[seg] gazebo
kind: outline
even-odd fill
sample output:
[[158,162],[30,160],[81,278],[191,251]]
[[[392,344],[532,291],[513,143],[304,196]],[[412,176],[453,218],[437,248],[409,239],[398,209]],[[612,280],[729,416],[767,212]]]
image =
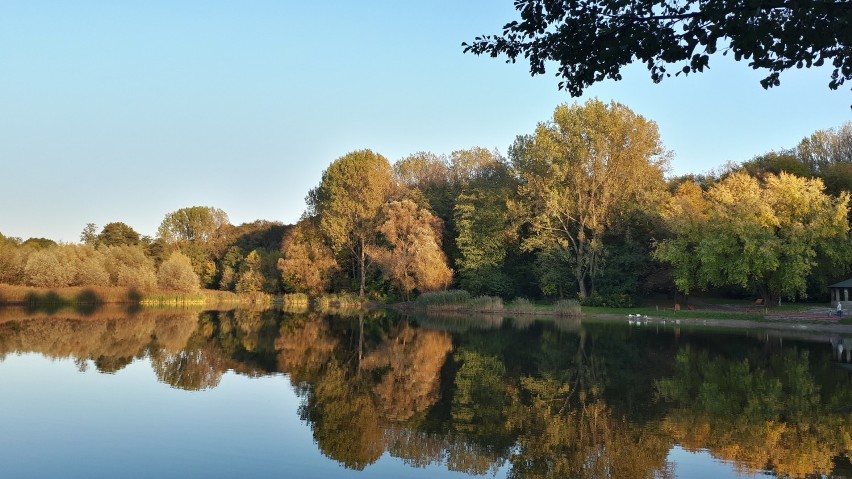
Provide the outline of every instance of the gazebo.
[[836,283],[829,286],[829,290],[830,294],[832,307],[836,307],[839,301],[842,303],[842,307],[845,311],[852,306],[852,302],[850,302],[850,290],[852,290],[852,279],[847,279],[847,280]]

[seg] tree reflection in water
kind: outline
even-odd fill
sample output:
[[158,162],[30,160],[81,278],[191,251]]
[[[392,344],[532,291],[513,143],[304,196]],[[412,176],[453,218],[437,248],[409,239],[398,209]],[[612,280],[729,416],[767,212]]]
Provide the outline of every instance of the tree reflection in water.
[[172,386],[193,391],[216,387],[225,371],[253,376],[286,373],[302,401],[298,414],[309,426],[322,453],[349,468],[361,470],[376,462],[386,452],[415,467],[439,464],[451,470],[474,474],[495,474],[504,466],[510,478],[599,477],[674,478],[676,466],[666,461],[675,444],[689,451],[706,451],[746,472],[766,471],[779,477],[847,476],[852,439],[850,374],[835,363],[831,346],[786,339],[782,348],[763,337],[631,329],[619,324],[513,322],[490,317],[486,321],[430,318],[405,319],[379,311],[350,317],[240,310],[197,313],[143,311],[132,316],[96,312],[86,317],[0,317],[0,354],[35,351],[51,358],[72,357],[82,370],[92,363],[102,372],[116,372],[135,360],[149,358],[159,380]]

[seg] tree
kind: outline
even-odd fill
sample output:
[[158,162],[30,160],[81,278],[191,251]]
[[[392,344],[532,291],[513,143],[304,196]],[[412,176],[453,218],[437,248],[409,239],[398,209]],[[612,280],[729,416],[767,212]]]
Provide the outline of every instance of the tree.
[[316,214],[319,219],[319,228],[328,239],[333,250],[338,253],[346,249],[355,261],[359,278],[359,296],[363,297],[365,292],[367,260],[366,249],[376,241],[378,216],[381,207],[392,195],[396,189],[392,167],[384,157],[369,150],[360,150],[346,155],[336,160],[323,173],[321,184],[309,193],[307,200],[311,214]]
[[[505,263],[508,252],[508,243],[512,237],[509,219],[508,203],[513,196],[516,187],[505,162],[502,158],[485,150],[479,150],[480,156],[489,155],[490,162],[482,162],[464,176],[467,180],[461,187],[454,207],[454,222],[457,233],[455,240],[459,252],[455,263],[459,273],[459,286],[475,295],[492,295],[509,296],[512,291],[512,280],[504,270]],[[458,155],[454,152],[453,158],[462,158],[469,155]]]
[[406,301],[413,289],[423,292],[444,289],[452,282],[452,271],[447,265],[446,258],[440,246],[440,221],[427,210],[418,207],[413,201],[406,199],[387,203],[382,209],[378,230],[390,247],[374,246],[367,246],[367,253],[379,266],[386,276],[390,278]]
[[[140,243],[140,237],[139,233],[129,226],[122,222],[112,222],[104,226],[101,232],[97,237],[97,243],[108,246],[131,245],[135,245]],[[85,229],[83,235],[87,233]]]
[[39,287],[61,287],[68,286],[74,279],[74,272],[73,267],[69,267],[68,263],[62,261],[61,254],[58,247],[47,248],[39,249],[31,253],[27,259],[23,272],[25,279],[27,285]]
[[244,258],[242,250],[236,246],[230,247],[221,261],[222,273],[219,284],[220,290],[229,291],[234,287],[236,280],[236,275],[240,264]]
[[721,50],[723,55],[732,52],[736,60],[747,59],[751,68],[766,70],[769,74],[759,82],[765,88],[780,85],[780,72],[793,68],[821,66],[827,61],[834,66],[829,87],[836,89],[852,77],[852,7],[847,1],[837,0],[798,2],[722,0],[718,2],[645,0],[629,2],[610,0],[515,0],[515,7],[522,19],[504,24],[503,35],[477,37],[472,44],[462,43],[464,51],[496,57],[505,54],[513,64],[520,55],[529,60],[531,75],[545,74],[545,62],[558,62],[559,89],[567,89],[572,96],[581,96],[585,88],[606,78],[620,81],[622,67],[637,60],[646,64],[655,83],[666,77],[703,71],[709,65],[709,55]]
[[248,293],[259,292],[263,290],[264,278],[260,270],[261,266],[261,260],[260,256],[256,250],[252,250],[243,260],[239,268],[236,279],[235,291],[239,293]]
[[195,206],[181,209],[174,212],[167,214],[158,229],[158,236],[171,244],[175,243],[196,241],[201,242],[209,242],[220,238],[222,229],[230,224],[226,213],[220,209],[209,207]]
[[825,195],[822,180],[800,178],[784,173],[766,176],[762,182],[739,171],[730,175],[704,193],[694,186],[683,185],[664,215],[674,237],[658,244],[655,254],[657,258],[673,266],[676,285],[684,293],[709,286],[737,286],[757,291],[767,302],[782,297],[805,297],[808,278],[820,257],[826,258],[828,263],[837,266],[845,265],[849,259],[848,221],[849,195],[845,192],[838,199]]
[[189,257],[195,271],[203,285],[215,287],[217,282],[217,270],[214,258],[224,253],[226,234],[231,227],[226,213],[219,208],[195,206],[181,209],[166,215],[158,229],[158,235],[160,239],[170,246],[172,250],[177,249]]
[[176,251],[165,261],[161,265],[157,274],[158,284],[162,289],[184,292],[196,292],[199,288],[199,280],[193,269],[189,258],[179,252]]
[[310,218],[303,218],[284,236],[281,247],[283,258],[278,259],[278,267],[285,283],[297,291],[318,295],[326,291],[330,286],[333,273],[337,271],[339,267],[331,249],[326,243],[314,220]]
[[[571,254],[574,277],[581,297],[588,294],[587,281],[595,275],[600,257],[602,237],[610,227],[617,211],[655,201],[664,190],[663,173],[668,163],[655,124],[618,103],[605,104],[592,99],[584,105],[558,106],[551,122],[539,124],[534,135],[518,137],[510,151],[510,156],[520,182],[518,191],[530,230],[530,236],[523,241],[524,249],[544,251],[556,249]],[[550,252],[553,257],[565,256]]]
[[86,227],[85,227],[81,233],[80,238],[81,243],[88,245],[95,246],[97,242],[97,227],[95,223],[87,223]]
[[832,165],[852,163],[852,122],[847,122],[840,127],[817,131],[802,140],[797,146],[795,151],[800,161],[806,164],[814,171],[821,172]]

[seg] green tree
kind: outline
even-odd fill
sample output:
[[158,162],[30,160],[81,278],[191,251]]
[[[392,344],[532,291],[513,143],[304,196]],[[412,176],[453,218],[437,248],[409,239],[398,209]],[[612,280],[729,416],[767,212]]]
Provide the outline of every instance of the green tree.
[[[129,226],[122,222],[113,222],[105,225],[96,240],[97,244],[109,246],[128,245],[135,245],[140,243],[140,235]],[[84,234],[86,233],[84,229]]]
[[57,246],[57,243],[55,241],[45,238],[29,238],[23,242],[22,245],[28,247],[35,249],[42,249],[49,248]]
[[376,262],[387,277],[391,279],[406,301],[413,289],[423,292],[445,289],[452,280],[452,271],[447,265],[446,258],[440,246],[441,238],[441,222],[427,210],[420,208],[410,200],[405,199],[388,203],[382,207],[378,229],[389,246],[367,246],[367,255]]
[[806,295],[807,279],[820,257],[827,258],[830,264],[845,265],[849,260],[848,229],[849,195],[844,193],[838,199],[825,195],[822,180],[800,178],[789,174],[767,175],[762,182],[739,171],[731,175],[704,192],[697,187],[683,184],[664,215],[673,237],[659,243],[655,252],[657,258],[672,265],[676,286],[684,293],[710,286],[738,286],[756,291],[768,302],[781,296],[792,298]]
[[244,293],[259,292],[263,290],[264,282],[264,278],[261,272],[261,259],[257,250],[252,250],[242,261],[236,278],[235,291],[239,293]]
[[366,250],[377,241],[377,227],[380,209],[396,190],[393,171],[386,158],[369,150],[360,150],[346,155],[336,160],[324,171],[320,185],[309,193],[307,200],[311,214],[316,214],[319,219],[319,228],[328,239],[335,252],[349,251],[356,264],[359,281],[359,296],[363,297],[365,293],[367,261]]
[[768,174],[777,174],[784,172],[802,177],[810,177],[814,175],[815,171],[812,166],[805,162],[797,155],[795,150],[783,150],[778,152],[774,151],[761,155],[743,163],[741,168],[753,176]]
[[512,280],[504,269],[510,243],[514,238],[510,222],[508,205],[512,198],[516,187],[507,166],[500,157],[483,150],[490,155],[490,162],[481,162],[469,175],[465,175],[466,180],[457,196],[454,211],[454,220],[457,232],[455,239],[458,251],[456,262],[459,274],[458,282],[461,287],[475,295],[491,295],[510,296],[513,290]]
[[836,89],[852,76],[852,31],[849,27],[852,15],[848,2],[837,0],[818,2],[739,2],[732,0],[708,3],[697,0],[623,2],[610,0],[515,0],[515,7],[522,18],[505,24],[502,35],[477,37],[472,44],[463,43],[464,52],[494,56],[506,55],[513,64],[520,55],[529,60],[531,75],[545,74],[545,62],[558,62],[559,87],[568,90],[572,96],[581,96],[585,88],[604,79],[621,80],[621,67],[638,60],[646,64],[655,83],[674,75],[702,71],[709,66],[709,56],[721,49],[724,55],[731,52],[736,60],[749,59],[749,67],[769,71],[760,84],[765,88],[780,85],[780,73],[792,68],[820,66],[829,61],[834,67],[828,87]]
[[518,137],[510,151],[512,163],[521,183],[519,187],[520,204],[526,215],[531,234],[522,245],[528,250],[561,250],[571,254],[574,277],[581,297],[587,297],[589,278],[595,276],[602,250],[602,237],[611,226],[617,212],[626,208],[638,207],[657,200],[664,190],[663,174],[667,161],[655,124],[618,103],[605,104],[595,99],[583,105],[560,105],[555,111],[551,122],[539,124],[534,135]]
[[236,281],[236,275],[240,264],[244,258],[242,250],[237,246],[232,246],[227,251],[221,262],[222,272],[219,284],[220,289],[226,291],[232,290]]

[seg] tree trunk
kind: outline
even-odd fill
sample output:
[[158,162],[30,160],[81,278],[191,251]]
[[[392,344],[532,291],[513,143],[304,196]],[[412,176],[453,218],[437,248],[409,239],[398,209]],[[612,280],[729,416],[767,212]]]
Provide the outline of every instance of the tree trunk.
[[587,293],[585,282],[585,276],[586,276],[582,270],[582,267],[578,265],[575,270],[575,277],[578,284],[579,298],[581,302],[586,299]]
[[364,238],[360,238],[360,254],[359,258],[360,264],[360,282],[359,297],[364,299],[365,293],[365,288],[366,278],[365,265],[366,261],[365,257]]

